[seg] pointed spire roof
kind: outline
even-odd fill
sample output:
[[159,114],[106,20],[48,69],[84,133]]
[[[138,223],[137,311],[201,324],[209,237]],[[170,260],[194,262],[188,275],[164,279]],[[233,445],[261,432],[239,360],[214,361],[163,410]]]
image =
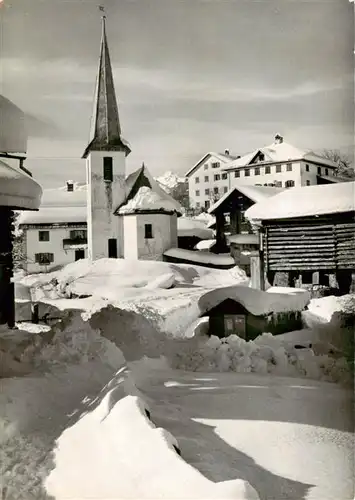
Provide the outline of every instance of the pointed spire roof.
[[121,129],[118,110],[111,64],[106,33],[106,18],[104,14],[102,17],[102,32],[99,63],[96,85],[94,102],[89,143],[84,153],[83,158],[87,157],[90,151],[94,150],[115,151],[124,151],[127,156],[131,152],[129,145],[121,136]]

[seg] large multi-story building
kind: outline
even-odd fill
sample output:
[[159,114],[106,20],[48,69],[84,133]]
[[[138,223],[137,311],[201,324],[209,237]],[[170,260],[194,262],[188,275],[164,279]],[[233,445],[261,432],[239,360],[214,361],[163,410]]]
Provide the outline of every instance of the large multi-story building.
[[257,149],[241,157],[234,157],[230,155],[210,153],[206,155],[191,169],[186,174],[189,184],[190,205],[195,208],[208,208],[230,189],[239,185],[249,185],[270,186],[286,188],[297,186],[305,186],[332,182],[336,180],[334,175],[337,165],[333,162],[320,156],[313,152],[308,152],[295,147],[285,142],[280,135],[276,135],[274,141],[271,145]]

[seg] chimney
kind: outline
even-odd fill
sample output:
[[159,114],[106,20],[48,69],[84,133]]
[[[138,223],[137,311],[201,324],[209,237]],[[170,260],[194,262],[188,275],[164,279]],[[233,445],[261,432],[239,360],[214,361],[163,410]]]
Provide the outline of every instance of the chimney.
[[67,192],[73,192],[74,190],[74,182],[71,180],[67,180],[69,181],[66,181],[67,188]]
[[280,135],[278,134],[276,135],[274,140],[275,144],[279,144],[283,143],[283,137]]
[[229,149],[225,149],[225,155],[229,156],[230,154],[230,150]]

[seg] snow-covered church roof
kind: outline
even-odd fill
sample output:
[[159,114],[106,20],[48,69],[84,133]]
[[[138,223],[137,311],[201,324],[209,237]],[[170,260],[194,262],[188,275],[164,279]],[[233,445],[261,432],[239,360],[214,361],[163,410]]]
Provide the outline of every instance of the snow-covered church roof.
[[249,219],[260,220],[283,219],[310,216],[315,216],[351,212],[355,210],[355,182],[342,182],[344,183],[329,184],[290,188],[272,197],[255,204],[245,212],[245,216]]
[[161,188],[157,181],[151,175],[147,168],[144,165],[139,169],[126,178],[126,199],[115,211],[115,215],[124,215],[145,212],[155,212],[176,213],[181,216],[182,210],[180,204]]

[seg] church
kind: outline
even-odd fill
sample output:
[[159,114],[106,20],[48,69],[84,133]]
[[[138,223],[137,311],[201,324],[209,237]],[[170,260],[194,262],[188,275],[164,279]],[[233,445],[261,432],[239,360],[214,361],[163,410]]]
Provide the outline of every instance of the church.
[[72,181],[68,181],[64,190],[44,190],[42,204],[38,212],[20,214],[19,226],[24,232],[24,251],[27,272],[47,272],[84,257],[94,260],[106,257],[153,260],[162,260],[164,252],[173,247],[177,247],[177,217],[181,216],[181,208],[179,203],[163,190],[144,165],[132,174],[126,177],[126,158],[131,152],[130,146],[122,135],[106,32],[106,19],[103,15],[101,44],[89,142],[82,157],[86,162],[86,186],[78,186]]

